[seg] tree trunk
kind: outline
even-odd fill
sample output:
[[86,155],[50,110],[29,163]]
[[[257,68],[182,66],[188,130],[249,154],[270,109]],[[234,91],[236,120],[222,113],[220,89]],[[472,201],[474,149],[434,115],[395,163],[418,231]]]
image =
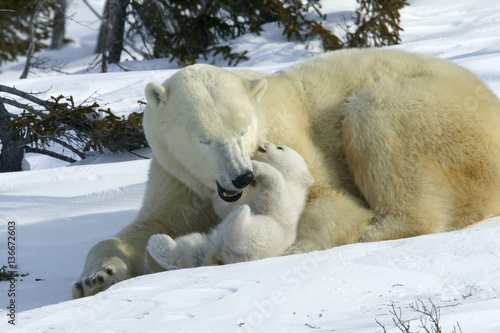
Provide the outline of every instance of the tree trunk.
[[108,55],[110,63],[119,63],[123,47],[124,31],[125,24],[126,18],[126,9],[130,0],[113,0],[114,5],[111,8],[110,14],[111,26],[109,45],[109,55]]
[[58,7],[55,12],[53,22],[53,29],[52,34],[51,49],[61,49],[64,43],[65,29],[65,16],[67,4],[67,0],[58,0]]
[[130,1],[131,0],[107,0],[105,7],[97,44],[96,49],[96,53],[108,54],[107,55],[105,60],[110,63],[117,63],[120,61],[121,53],[123,48],[124,30],[126,19],[126,9]]
[[24,154],[23,147],[21,143],[17,141],[10,129],[9,123],[11,119],[11,117],[6,109],[2,103],[0,103],[0,139],[2,146],[0,154],[0,172],[5,172],[22,171],[22,162]]
[[95,52],[96,54],[103,53],[105,44],[106,37],[108,33],[109,12],[109,8],[112,0],[107,0],[104,9],[103,15],[101,19],[101,24],[98,36],[97,43],[94,53]]

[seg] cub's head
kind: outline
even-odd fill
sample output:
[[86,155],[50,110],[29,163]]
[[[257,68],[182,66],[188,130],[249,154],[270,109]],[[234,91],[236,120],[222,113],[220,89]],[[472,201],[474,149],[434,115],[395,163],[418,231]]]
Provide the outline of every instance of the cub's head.
[[156,159],[166,170],[199,194],[207,196],[216,189],[223,200],[236,201],[241,195],[241,190],[252,182],[253,176],[250,159],[267,136],[267,120],[259,102],[267,87],[266,79],[246,80],[226,70],[207,65],[194,65],[179,71],[162,84],[150,83],[146,86],[145,94],[148,104],[144,114],[143,123],[146,137]]
[[293,149],[286,146],[277,146],[269,142],[267,142],[259,147],[257,152],[253,158],[258,161],[268,163],[280,171],[286,181],[305,188],[309,187],[314,183],[314,179],[309,171],[306,163],[301,155]]
[[[315,182],[302,156],[294,150],[285,146],[277,146],[269,142],[260,146],[253,158],[255,167],[258,168],[258,164],[268,164],[274,168],[264,168],[256,172],[256,181],[250,186],[243,191],[242,198],[235,202],[224,202],[214,195],[212,202],[215,211],[220,218],[225,219],[229,214],[242,205],[249,205],[254,213],[259,214],[270,212],[281,214],[287,214],[284,212],[280,212],[278,207],[289,207],[301,212],[305,205],[308,189]],[[265,176],[269,180],[265,183],[259,183]],[[276,175],[276,171],[280,172],[283,177],[279,179]],[[277,204],[272,200],[277,200],[285,204]],[[283,180],[286,184],[286,186],[281,185]],[[269,181],[272,177],[275,181]],[[262,204],[263,200],[267,204]],[[268,186],[277,186],[275,188]]]

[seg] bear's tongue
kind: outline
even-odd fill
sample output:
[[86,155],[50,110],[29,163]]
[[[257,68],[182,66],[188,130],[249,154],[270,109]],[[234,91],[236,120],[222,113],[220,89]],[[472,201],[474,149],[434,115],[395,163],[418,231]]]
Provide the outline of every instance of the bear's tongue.
[[217,192],[220,198],[225,201],[228,202],[234,202],[238,200],[242,195],[242,191],[233,191],[227,190],[224,188],[217,182]]

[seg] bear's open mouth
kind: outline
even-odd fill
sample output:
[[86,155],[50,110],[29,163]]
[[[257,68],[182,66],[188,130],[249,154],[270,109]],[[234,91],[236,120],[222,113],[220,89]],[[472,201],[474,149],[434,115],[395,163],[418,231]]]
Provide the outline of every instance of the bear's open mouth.
[[216,182],[217,184],[217,192],[220,198],[225,201],[228,202],[234,202],[238,200],[242,195],[242,191],[234,191],[228,190],[222,187],[219,183],[220,182]]

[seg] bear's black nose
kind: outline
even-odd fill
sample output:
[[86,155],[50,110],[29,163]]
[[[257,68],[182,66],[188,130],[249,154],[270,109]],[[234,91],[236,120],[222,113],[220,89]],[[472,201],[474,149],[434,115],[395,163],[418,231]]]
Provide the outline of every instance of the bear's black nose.
[[253,181],[254,177],[254,175],[252,171],[247,171],[246,173],[239,176],[234,180],[232,180],[233,185],[237,188],[243,188],[247,186]]

